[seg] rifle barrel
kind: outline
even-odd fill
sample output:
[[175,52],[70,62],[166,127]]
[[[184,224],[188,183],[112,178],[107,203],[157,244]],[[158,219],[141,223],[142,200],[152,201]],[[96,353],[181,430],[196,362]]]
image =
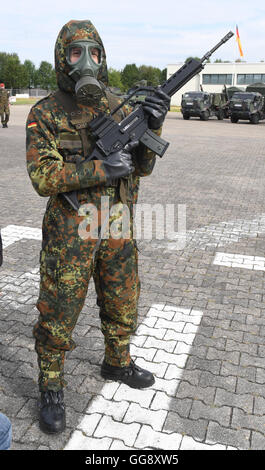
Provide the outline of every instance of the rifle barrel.
[[200,72],[205,66],[204,62],[209,59],[213,52],[217,50],[220,46],[229,40],[234,34],[231,30],[230,32],[225,35],[209,52],[205,54],[201,60],[191,59],[186,63],[165,82],[161,87],[162,91],[171,96],[177,92],[181,88],[192,78]]
[[[201,71],[204,67],[204,63],[219,47],[230,39],[234,34],[232,31],[230,31],[208,52],[205,54],[201,60],[191,59],[186,63],[166,81],[161,85],[161,90],[163,91],[171,97],[174,94],[180,89],[191,79]],[[115,114],[131,97],[134,93],[131,94],[116,108],[111,113],[111,115]]]
[[205,62],[204,61],[209,59],[209,58],[219,47],[230,39],[234,34],[232,31],[229,31],[219,42],[218,44],[213,47],[210,51],[205,54],[201,60],[201,62]]

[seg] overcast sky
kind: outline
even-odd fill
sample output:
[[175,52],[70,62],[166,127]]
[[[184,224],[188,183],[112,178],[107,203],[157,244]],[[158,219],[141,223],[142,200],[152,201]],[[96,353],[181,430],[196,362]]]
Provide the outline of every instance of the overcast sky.
[[[243,59],[248,62],[258,62],[265,59],[265,0],[234,0],[129,0],[118,1],[104,0],[34,0],[15,0],[2,2],[0,13],[0,52],[16,52],[23,63],[25,59],[33,60],[37,68],[42,60],[55,64],[53,54],[55,41],[61,27],[71,19],[90,19],[99,31],[106,49],[108,66],[121,70],[126,64],[132,63],[156,66],[162,69],[171,64],[183,62],[188,56],[202,56],[210,49],[230,30],[235,31],[236,23],[238,26],[244,55]],[[240,57],[235,37],[219,49],[211,60],[220,59],[233,61]]]

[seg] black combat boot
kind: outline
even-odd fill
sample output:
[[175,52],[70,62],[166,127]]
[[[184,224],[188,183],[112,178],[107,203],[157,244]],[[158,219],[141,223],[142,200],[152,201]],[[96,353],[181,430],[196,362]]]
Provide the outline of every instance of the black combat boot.
[[44,432],[53,434],[63,432],[66,426],[65,411],[65,406],[63,401],[64,395],[62,390],[55,392],[50,390],[44,391],[46,392],[41,392],[41,396],[39,404],[39,417],[40,429]]
[[139,389],[148,387],[154,384],[155,380],[152,373],[137,366],[132,359],[129,366],[123,367],[117,367],[109,365],[104,361],[101,367],[101,376],[105,379],[120,381],[124,383],[133,388]]

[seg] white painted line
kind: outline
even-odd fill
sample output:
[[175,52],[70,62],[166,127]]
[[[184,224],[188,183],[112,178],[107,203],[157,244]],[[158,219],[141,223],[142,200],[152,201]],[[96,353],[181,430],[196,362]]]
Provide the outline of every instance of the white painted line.
[[1,229],[1,235],[3,243],[3,248],[5,248],[9,246],[15,242],[24,239],[28,239],[41,240],[42,238],[42,231],[41,229],[23,226],[11,225],[9,225]]
[[[30,305],[35,306],[36,301],[33,295],[37,295],[39,283],[39,264],[28,272],[19,273],[13,272],[9,276],[4,275],[4,278],[0,280],[7,282],[1,287],[0,298],[3,303],[7,302],[9,308],[23,312],[27,312]],[[1,229],[1,235],[4,249],[10,246],[14,243],[23,239],[42,240],[42,229],[23,226],[9,225]],[[18,278],[20,282],[17,284]]]
[[260,270],[265,271],[265,257],[251,256],[243,255],[217,252],[214,259],[213,264],[216,265],[224,266],[228,267],[241,268],[253,270]]
[[[188,249],[194,247],[204,251],[208,247],[219,248],[230,244],[239,242],[243,238],[256,238],[259,234],[265,235],[265,214],[262,214],[255,219],[250,220],[240,219],[222,222],[215,224],[211,224],[192,230],[186,231],[185,238],[186,236],[186,244],[183,249]],[[178,250],[178,235],[176,235],[176,240],[155,240],[151,242],[152,247],[160,249],[163,248],[169,251]]]
[[[156,383],[149,389],[138,391],[116,382],[102,382],[93,378],[91,385],[92,391],[96,388],[97,394],[86,411],[82,420],[66,445],[64,450],[127,449],[133,448],[142,449],[153,447],[160,449],[201,449],[218,447],[215,442],[206,444],[197,442],[193,438],[167,430],[161,431],[166,415],[165,411],[169,411],[171,397],[175,396],[196,334],[200,324],[203,312],[197,310],[161,304],[153,304],[143,322],[132,339],[131,350],[133,356],[138,357],[137,364],[148,369],[156,375]],[[209,226],[190,233],[192,241],[199,247],[224,245],[231,242],[231,232],[234,222],[230,222],[220,240],[218,228]],[[10,225],[1,229],[4,249],[19,240],[26,239],[42,240],[42,229],[22,226]],[[252,269],[264,268],[265,258],[241,256],[239,266],[246,267],[251,264],[257,267]],[[38,272],[39,268],[35,267],[31,272],[18,275],[23,276],[30,286],[37,288],[39,277]],[[259,231],[256,222],[252,228],[250,221],[249,226],[243,228],[243,236],[255,237]],[[167,402],[161,407],[161,392],[166,392]],[[261,226],[261,232],[265,231],[264,214],[258,222]],[[242,235],[242,230],[238,230],[238,241]],[[231,263],[239,260],[222,261]],[[157,400],[151,401],[156,394]],[[157,408],[158,397],[160,402]],[[202,232],[207,236],[201,236]],[[255,258],[255,265],[252,258]],[[174,372],[172,377],[172,367]]]
[[[145,320],[151,320],[149,328],[143,324],[139,325],[136,333],[131,339],[131,353],[139,366],[149,370],[156,375],[156,383],[151,387],[144,390],[133,389],[123,384],[108,381],[102,383],[102,388],[92,400],[81,421],[65,446],[65,450],[91,450],[99,448],[102,443],[106,449],[114,447],[121,448],[119,442],[128,448],[134,447],[140,449],[152,446],[165,450],[179,447],[183,437],[182,435],[168,430],[161,430],[170,406],[170,396],[166,409],[158,410],[150,405],[156,393],[162,390],[166,391],[167,395],[175,396],[182,375],[198,328],[203,314],[202,311],[162,304],[153,304],[146,316]],[[165,379],[167,367],[171,364],[175,364],[177,380]],[[171,345],[171,351],[168,352],[167,333],[170,333]],[[156,355],[151,359],[147,356],[152,351]],[[185,344],[185,348],[179,347],[181,340]],[[184,341],[188,338],[188,344]]]

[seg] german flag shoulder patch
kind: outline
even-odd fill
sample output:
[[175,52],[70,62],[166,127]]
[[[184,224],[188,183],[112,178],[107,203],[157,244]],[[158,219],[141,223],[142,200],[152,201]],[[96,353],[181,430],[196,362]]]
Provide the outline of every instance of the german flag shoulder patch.
[[35,127],[37,127],[37,122],[32,122],[28,124],[27,127],[29,129]]

